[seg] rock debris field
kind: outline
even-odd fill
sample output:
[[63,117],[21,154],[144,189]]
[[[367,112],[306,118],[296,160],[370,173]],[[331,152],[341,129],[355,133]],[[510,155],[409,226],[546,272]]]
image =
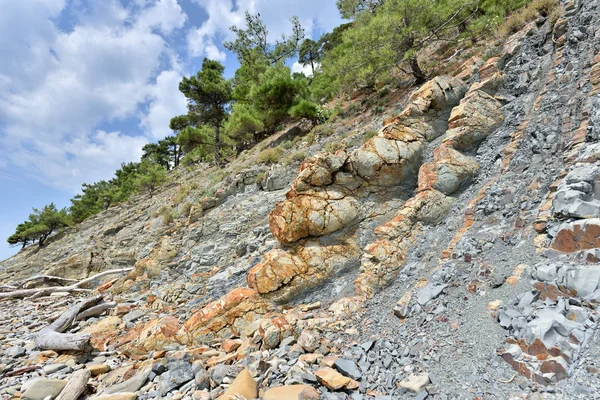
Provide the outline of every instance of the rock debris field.
[[379,133],[361,145],[336,152],[315,151],[298,168],[272,167],[257,188],[257,169],[240,171],[211,196],[199,200],[186,221],[169,229],[150,214],[173,195],[169,188],[155,197],[112,208],[61,236],[40,252],[25,251],[0,264],[0,398],[5,399],[191,399],[338,400],[433,399],[600,399],[600,148],[600,4],[599,0],[563,2],[564,15],[554,24],[541,17],[502,43],[500,54],[490,58],[470,57],[454,74],[438,76],[406,95],[396,116],[375,123]]

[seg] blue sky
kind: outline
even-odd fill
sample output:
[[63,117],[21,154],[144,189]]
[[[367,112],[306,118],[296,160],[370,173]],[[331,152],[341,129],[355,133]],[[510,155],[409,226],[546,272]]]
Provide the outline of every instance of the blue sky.
[[196,73],[204,57],[220,60],[226,67],[226,75],[231,76],[237,67],[236,57],[221,47],[223,42],[232,38],[228,28],[232,25],[243,26],[245,10],[261,14],[273,40],[290,31],[289,18],[299,16],[308,37],[316,37],[342,23],[333,0],[0,0],[0,53],[4,57],[0,65],[0,261],[18,251],[4,242],[18,223],[28,218],[32,207],[40,208],[53,201],[59,207],[68,206],[70,198],[79,191],[82,183],[110,178],[121,163],[140,159],[142,145],[169,136],[168,123],[171,117],[185,112],[185,100],[177,88],[181,77]]

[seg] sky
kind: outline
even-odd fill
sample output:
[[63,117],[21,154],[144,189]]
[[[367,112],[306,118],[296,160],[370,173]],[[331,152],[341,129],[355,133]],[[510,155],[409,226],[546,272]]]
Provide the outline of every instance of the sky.
[[[259,13],[273,41],[291,30],[290,17],[298,16],[308,37],[317,38],[342,23],[334,0],[0,0],[0,140],[0,261],[19,251],[8,246],[5,239],[13,233],[17,224],[27,219],[32,210],[53,202],[60,208],[68,206],[71,198],[80,191],[81,184],[111,178],[121,163],[140,160],[142,146],[172,134],[168,127],[170,118],[186,112],[186,100],[177,89],[181,77],[196,74],[204,57],[221,61],[226,67],[226,76],[231,77],[237,67],[236,56],[222,47],[224,41],[233,39],[229,26],[244,26],[244,12]],[[290,64],[297,72],[303,68],[292,60]]]

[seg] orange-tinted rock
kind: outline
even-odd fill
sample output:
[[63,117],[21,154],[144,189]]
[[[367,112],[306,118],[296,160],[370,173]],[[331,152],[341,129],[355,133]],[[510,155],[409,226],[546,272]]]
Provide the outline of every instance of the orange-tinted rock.
[[499,69],[500,59],[499,57],[492,57],[485,62],[479,70],[479,76],[481,81],[485,80],[489,78],[496,73],[500,71]]
[[455,77],[466,81],[470,79],[472,76],[484,63],[483,59],[478,56],[473,56],[466,60],[453,74]]
[[314,187],[320,187],[329,185],[334,182],[334,174],[341,169],[349,156],[343,151],[339,151],[334,154],[326,153],[311,157],[307,159],[301,164],[298,175],[292,184],[292,190],[298,192],[306,191]]
[[358,252],[357,247],[351,244],[345,245],[323,246],[313,240],[286,251],[281,249],[274,249],[264,254],[264,261],[251,268],[247,276],[248,285],[259,293],[275,301],[286,301],[308,289],[318,285],[328,278],[333,270],[342,268],[349,258]]
[[294,385],[282,386],[269,389],[265,392],[263,396],[263,400],[318,400],[320,397],[319,392],[311,386],[299,384]]
[[461,101],[460,105],[454,108],[450,117],[449,124],[449,129],[443,142],[459,151],[467,151],[473,149],[477,144],[483,140],[505,119],[501,109],[501,103],[488,94],[480,90],[471,93]]
[[327,188],[296,194],[288,194],[288,200],[278,203],[275,208],[269,215],[269,225],[274,236],[283,244],[289,244],[306,237],[327,235],[343,228],[355,220],[359,214],[359,207],[355,200],[342,191],[334,188]]
[[324,386],[331,390],[339,390],[348,388],[354,381],[352,379],[341,374],[332,368],[328,367],[324,367],[316,371],[315,375],[318,381]]
[[419,171],[418,184],[418,191],[422,191],[430,189],[438,190],[446,195],[450,195],[458,190],[460,186],[477,176],[479,168],[477,162],[448,146],[440,146],[434,152],[434,162],[423,164]]
[[90,342],[94,349],[101,351],[105,351],[108,344],[115,340],[118,328],[121,323],[121,318],[116,316],[108,316],[98,321],[98,322],[83,329],[82,333],[91,335],[91,339]]
[[551,245],[551,248],[563,252],[574,252],[582,250],[592,249],[600,247],[600,219],[596,218],[581,220],[570,223],[566,223],[561,225]]
[[246,288],[240,288],[233,290],[218,300],[213,302],[194,314],[185,323],[178,333],[177,338],[181,343],[191,345],[198,345],[219,337],[230,337],[234,335],[241,336],[245,327],[274,309],[273,305],[262,298],[256,291]]
[[222,350],[228,353],[232,352],[236,350],[242,345],[243,341],[240,339],[225,339],[221,344]]
[[251,375],[248,369],[244,368],[240,374],[238,375],[225,392],[219,399],[224,400],[235,400],[240,398],[253,399],[258,397],[258,387],[257,383]]
[[128,332],[124,338],[120,338],[119,342],[128,343],[125,347],[133,354],[146,354],[150,351],[158,351],[171,344],[178,343],[176,337],[181,327],[177,319],[172,316],[168,316],[161,318],[148,321],[146,324],[137,326]]

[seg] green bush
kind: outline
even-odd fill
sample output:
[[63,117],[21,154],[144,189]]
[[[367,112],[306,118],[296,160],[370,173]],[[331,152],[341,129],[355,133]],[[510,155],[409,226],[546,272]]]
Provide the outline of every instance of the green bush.
[[259,154],[257,160],[261,163],[271,164],[275,164],[279,162],[281,154],[282,153],[280,148],[271,148],[263,150]]
[[330,153],[334,153],[339,150],[344,150],[346,147],[344,143],[339,141],[331,141],[333,142],[328,142],[325,146],[325,151]]

